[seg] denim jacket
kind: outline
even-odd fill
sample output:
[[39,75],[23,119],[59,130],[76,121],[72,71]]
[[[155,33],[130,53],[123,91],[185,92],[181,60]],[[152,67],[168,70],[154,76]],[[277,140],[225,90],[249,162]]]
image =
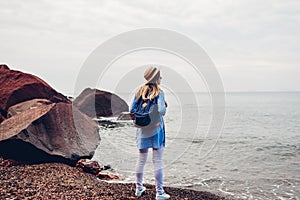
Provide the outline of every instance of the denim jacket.
[[[138,149],[156,148],[160,148],[161,146],[165,147],[165,127],[163,117],[165,115],[166,111],[164,93],[160,93],[158,96],[158,111],[160,115],[160,122],[159,126],[155,127],[136,128],[136,142]],[[130,112],[132,112],[132,109],[137,101],[137,100],[134,94],[134,99],[130,107]]]

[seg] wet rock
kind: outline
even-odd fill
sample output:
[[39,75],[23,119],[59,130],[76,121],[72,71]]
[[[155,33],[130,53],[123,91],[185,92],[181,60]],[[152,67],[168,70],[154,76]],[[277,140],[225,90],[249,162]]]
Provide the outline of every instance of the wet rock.
[[134,119],[134,115],[129,112],[123,112],[118,116],[117,120],[133,120]]
[[126,102],[118,96],[109,92],[103,91],[100,90],[87,88],[73,101],[73,105],[79,109],[79,110],[87,115],[92,118],[99,117],[106,117],[117,116],[121,113],[129,110],[129,108]]
[[124,124],[118,123],[119,122],[115,122],[108,120],[97,120],[97,122],[99,125],[100,126],[106,129],[111,129],[115,128],[124,127]]
[[111,165],[107,164],[109,165],[104,165],[103,170],[106,170],[111,169]]

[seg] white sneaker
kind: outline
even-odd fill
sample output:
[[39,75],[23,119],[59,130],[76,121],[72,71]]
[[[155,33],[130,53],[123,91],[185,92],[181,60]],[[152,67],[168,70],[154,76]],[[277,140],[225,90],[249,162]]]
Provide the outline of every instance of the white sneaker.
[[136,190],[135,195],[138,197],[142,196],[145,191],[146,191],[146,187],[143,186],[143,187],[140,191],[137,187]]
[[170,198],[170,195],[164,192],[164,193],[160,195],[160,194],[157,193],[156,196],[156,200],[165,200]]

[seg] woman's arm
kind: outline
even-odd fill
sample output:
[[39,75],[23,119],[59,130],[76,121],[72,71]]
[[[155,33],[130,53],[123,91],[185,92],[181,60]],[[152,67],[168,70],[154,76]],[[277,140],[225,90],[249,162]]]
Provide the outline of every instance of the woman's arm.
[[164,93],[160,93],[158,99],[158,112],[163,116],[165,115],[166,111],[166,106],[165,102]]

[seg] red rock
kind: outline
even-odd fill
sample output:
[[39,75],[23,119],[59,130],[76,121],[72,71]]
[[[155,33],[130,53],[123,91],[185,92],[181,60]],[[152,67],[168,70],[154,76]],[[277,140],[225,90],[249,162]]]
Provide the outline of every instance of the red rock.
[[60,93],[56,91],[43,80],[33,75],[25,73],[19,71],[11,70],[5,65],[0,65],[0,88],[1,86],[0,95],[0,120],[7,118],[7,112],[8,108],[12,106],[21,102],[37,98],[47,99],[53,102],[59,102],[72,103],[65,96]]
[[95,174],[95,175],[99,173],[102,169],[99,164],[98,162],[90,160],[91,159],[81,159],[76,163],[76,167],[78,167],[82,169],[83,169],[83,171],[88,173]]
[[119,176],[111,172],[103,170],[104,171],[101,171],[96,175],[99,179],[104,180],[122,180],[125,178],[120,176]]
[[91,158],[94,154],[94,152],[100,142],[100,137],[97,123],[90,119],[89,117],[82,113],[76,108],[72,108],[72,104],[60,103],[56,103],[54,107],[44,116],[35,123],[31,124],[26,130],[16,137],[30,143],[42,150],[51,155],[56,155],[73,160],[77,160],[80,158],[87,157]]
[[4,69],[9,70],[9,67],[8,66],[4,64],[0,64],[0,69]]
[[20,159],[31,160],[34,162],[38,159],[55,161],[59,160],[66,161],[76,161],[81,158],[91,158],[100,141],[97,123],[81,112],[76,108],[72,108],[71,101],[48,85],[45,81],[33,75],[9,69],[6,65],[0,65],[0,155],[7,158],[11,157]]
[[[10,158],[19,159],[30,162],[44,162],[53,161],[64,162],[72,164],[81,158],[91,158],[100,142],[100,137],[97,123],[81,112],[76,108],[72,108],[72,104],[66,103],[52,103],[47,106],[48,100],[35,99],[18,104],[10,108],[9,112],[12,116],[0,124],[0,155]],[[46,114],[44,113],[45,109],[48,109]],[[36,108],[27,109],[31,106]]]
[[100,90],[87,88],[73,101],[73,105],[77,107],[79,110],[87,115],[92,118],[97,117],[106,117],[117,116],[121,113],[129,110],[129,108],[126,102],[118,96],[109,92],[103,91]]

